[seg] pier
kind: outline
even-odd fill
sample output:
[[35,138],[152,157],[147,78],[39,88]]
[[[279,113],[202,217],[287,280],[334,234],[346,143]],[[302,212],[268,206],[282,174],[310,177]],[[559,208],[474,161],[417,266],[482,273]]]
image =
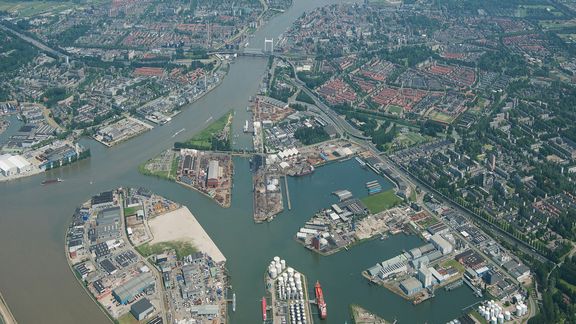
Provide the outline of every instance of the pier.
[[287,179],[287,176],[284,176],[284,180],[285,184],[286,194],[288,209],[291,210],[291,203],[289,191]]
[[463,280],[459,280],[445,286],[445,290],[448,291],[450,291],[463,285]]

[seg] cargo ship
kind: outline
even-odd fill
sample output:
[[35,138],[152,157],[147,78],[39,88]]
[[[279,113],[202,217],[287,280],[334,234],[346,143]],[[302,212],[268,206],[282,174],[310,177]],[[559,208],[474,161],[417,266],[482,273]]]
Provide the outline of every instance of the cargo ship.
[[42,180],[42,185],[51,184],[56,183],[64,181],[63,180],[59,178],[55,178],[57,179],[47,179],[43,181]]
[[266,321],[267,319],[267,313],[266,311],[267,307],[266,303],[266,299],[264,296],[262,299],[261,305],[262,303],[262,315],[263,321]]
[[315,288],[316,300],[320,314],[321,319],[326,319],[327,317],[327,309],[326,304],[323,297],[323,292],[320,283],[317,281],[315,285]]

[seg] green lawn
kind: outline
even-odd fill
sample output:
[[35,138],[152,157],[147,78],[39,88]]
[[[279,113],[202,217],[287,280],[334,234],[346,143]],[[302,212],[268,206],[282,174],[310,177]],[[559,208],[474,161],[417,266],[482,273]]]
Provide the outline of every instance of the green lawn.
[[403,112],[403,108],[399,106],[395,105],[392,105],[388,107],[388,109],[389,113],[399,115]]
[[125,216],[129,216],[135,214],[136,214],[136,212],[142,208],[139,207],[131,207],[127,208],[124,208],[124,214]]
[[178,241],[171,241],[169,242],[162,242],[151,245],[147,243],[141,245],[136,248],[139,253],[145,257],[155,254],[160,254],[167,250],[174,249],[176,252],[178,260],[186,256],[197,252],[197,250],[192,244],[188,242]]
[[119,318],[118,319],[118,323],[121,324],[137,324],[140,322],[129,312]]
[[22,17],[29,17],[48,12],[60,12],[71,8],[80,7],[86,4],[94,4],[108,2],[107,0],[84,1],[80,1],[80,3],[68,1],[63,2],[49,1],[14,1],[0,0],[0,11],[6,11],[10,13],[16,13]]
[[362,198],[362,202],[366,205],[370,212],[370,213],[375,214],[387,209],[391,208],[397,205],[403,201],[397,196],[393,190],[387,190],[389,191],[384,191],[380,193]]
[[209,150],[213,149],[213,138],[224,130],[229,118],[232,114],[232,110],[226,114],[209,125],[202,131],[183,143],[178,143],[174,145],[177,147],[181,144],[185,147],[197,149],[202,150]]
[[454,119],[453,117],[446,114],[442,112],[438,111],[434,111],[429,114],[429,118],[433,120],[438,121],[444,123],[451,124]]
[[442,267],[447,268],[452,268],[450,267],[457,269],[460,273],[464,273],[465,269],[464,266],[457,261],[453,259],[449,259],[441,264]]

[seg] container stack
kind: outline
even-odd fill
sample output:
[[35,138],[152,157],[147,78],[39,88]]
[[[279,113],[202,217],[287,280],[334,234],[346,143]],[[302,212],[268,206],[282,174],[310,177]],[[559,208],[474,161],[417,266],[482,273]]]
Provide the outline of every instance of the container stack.
[[373,180],[366,183],[366,188],[368,189],[368,193],[369,195],[373,195],[381,192],[382,191],[382,187],[377,180]]

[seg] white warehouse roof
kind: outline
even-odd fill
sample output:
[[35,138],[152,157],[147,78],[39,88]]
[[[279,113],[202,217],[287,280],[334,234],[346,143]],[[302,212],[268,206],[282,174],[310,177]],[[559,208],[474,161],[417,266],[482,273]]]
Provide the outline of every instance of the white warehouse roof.
[[30,164],[26,159],[21,156],[17,155],[16,155],[8,158],[8,160],[18,168],[21,169],[30,165]]

